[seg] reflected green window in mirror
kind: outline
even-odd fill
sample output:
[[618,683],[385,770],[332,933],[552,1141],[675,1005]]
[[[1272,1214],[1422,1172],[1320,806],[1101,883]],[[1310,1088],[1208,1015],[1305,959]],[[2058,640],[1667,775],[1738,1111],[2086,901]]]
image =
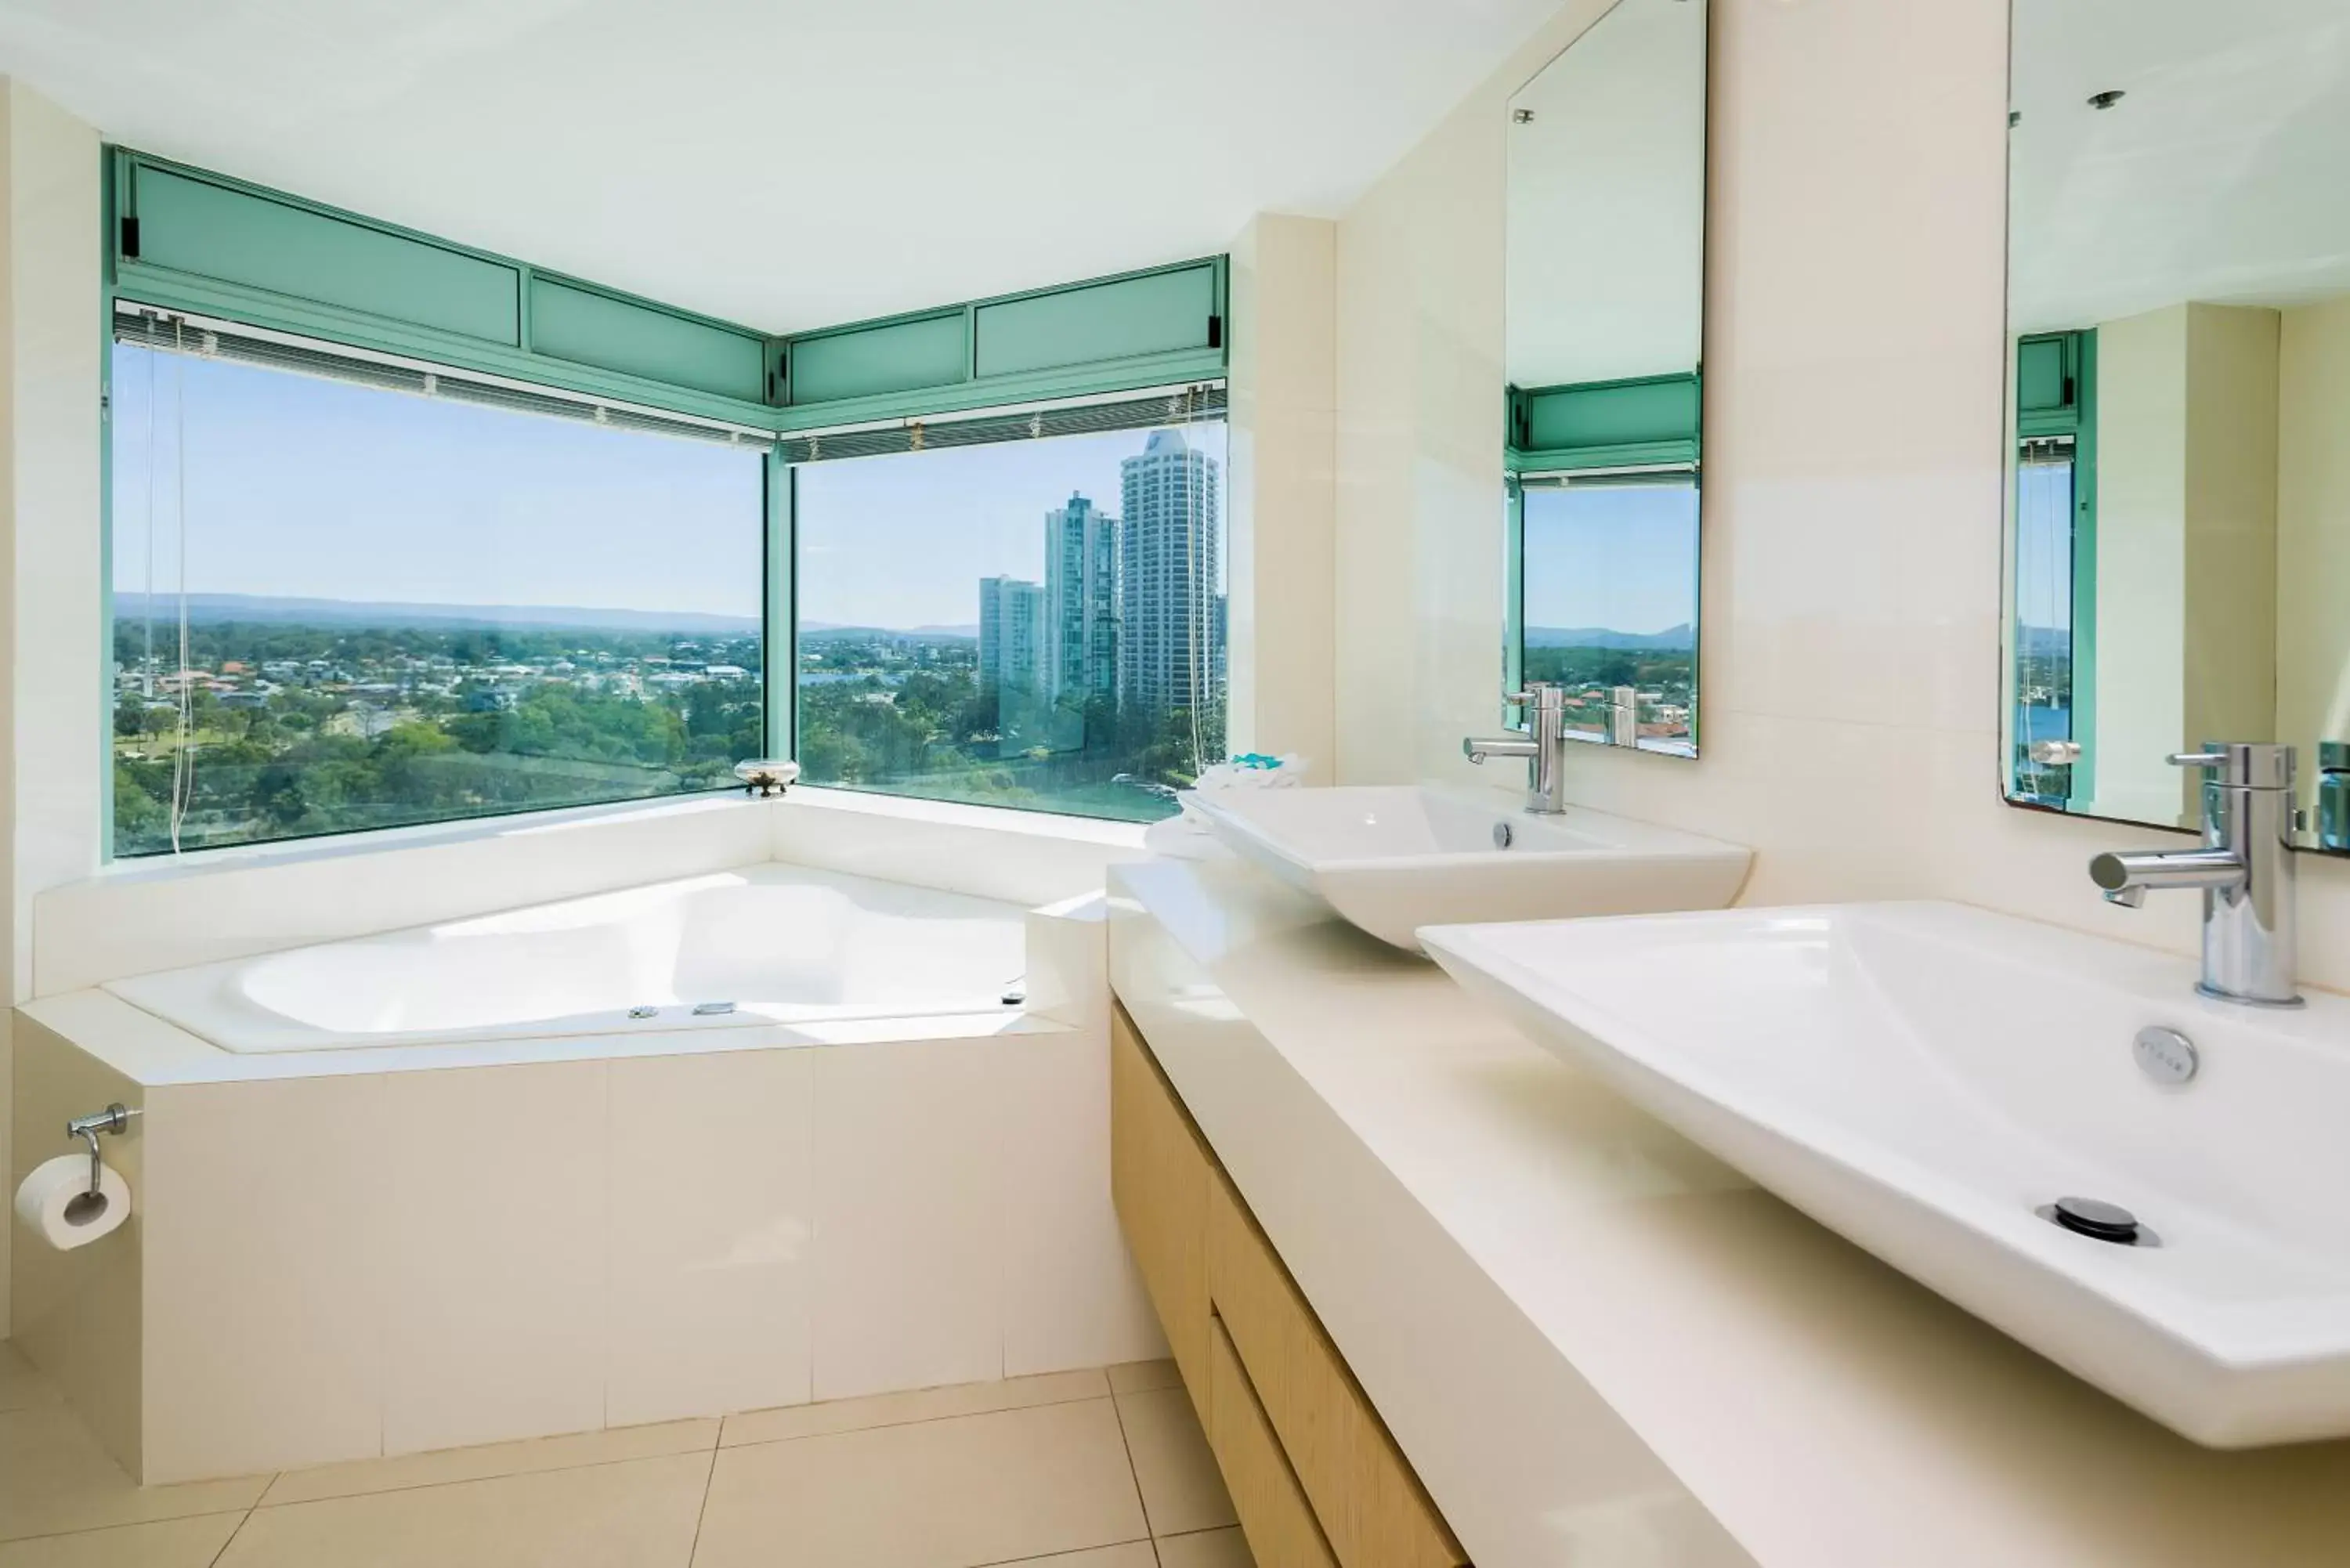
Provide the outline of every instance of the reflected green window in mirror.
[[1533,680],[1565,686],[1570,736],[1685,757],[1698,751],[1699,580],[1702,404],[1708,6],[1687,0],[1622,0],[1513,96],[1509,105],[1504,429],[1506,555],[1503,665],[1509,691]]
[[2285,744],[2299,761],[2293,832],[2299,847],[2350,852],[2350,213],[2334,173],[2350,140],[2350,69],[2343,65],[2341,0],[2254,0],[2222,9],[2014,0],[2011,36],[2007,329],[2012,376],[2004,389],[2005,561],[2000,767],[2013,804],[2192,832],[2204,826],[2202,781],[2168,758],[2224,742]]

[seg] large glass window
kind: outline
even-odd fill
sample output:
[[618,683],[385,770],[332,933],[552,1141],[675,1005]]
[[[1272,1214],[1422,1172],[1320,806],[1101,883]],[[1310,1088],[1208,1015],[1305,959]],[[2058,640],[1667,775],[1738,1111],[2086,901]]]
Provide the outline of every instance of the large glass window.
[[761,753],[765,449],[529,411],[121,342],[111,369],[114,851],[130,856],[680,794],[729,784],[733,762]]
[[2014,791],[2019,797],[2060,805],[2070,796],[2079,749],[2075,734],[2074,692],[2074,590],[2076,441],[2069,437],[2023,441],[2018,463],[2015,530],[2015,607],[2012,733]]
[[1699,563],[1699,488],[1693,472],[1670,472],[1619,475],[1525,476],[1521,484],[1522,678],[1567,687],[1567,725],[1572,732],[1674,753],[1694,751]]
[[793,469],[797,554],[799,758],[808,783],[1141,821],[1173,814],[1173,793],[1223,753],[1226,670],[1222,501],[1225,426],[1204,421],[1173,427],[1061,436],[806,462]]

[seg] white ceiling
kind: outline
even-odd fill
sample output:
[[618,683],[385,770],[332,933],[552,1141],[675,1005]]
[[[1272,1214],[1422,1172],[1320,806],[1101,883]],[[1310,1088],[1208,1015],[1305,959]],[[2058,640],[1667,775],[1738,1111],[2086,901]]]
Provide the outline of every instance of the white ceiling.
[[770,330],[799,329],[1219,252],[1258,210],[1336,215],[1555,9],[1560,0],[0,0],[0,65],[120,142]]
[[1511,99],[1511,109],[1534,118],[1508,127],[1506,372],[1512,385],[1533,387],[1686,372],[1699,368],[1703,312],[1703,250],[1706,200],[1706,8],[1684,0],[1623,0]]
[[[2014,17],[2011,202],[2011,319],[2019,332],[2083,327],[2189,300],[2285,306],[2350,292],[2350,3],[2331,0],[2017,0]],[[2107,89],[2126,94],[2114,109],[2098,111],[2086,99]]]

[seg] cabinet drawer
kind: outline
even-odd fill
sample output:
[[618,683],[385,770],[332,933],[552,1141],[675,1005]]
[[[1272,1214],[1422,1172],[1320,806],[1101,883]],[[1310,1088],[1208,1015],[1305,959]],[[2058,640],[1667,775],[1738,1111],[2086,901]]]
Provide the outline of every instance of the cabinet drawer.
[[1227,1178],[1213,1170],[1208,1197],[1206,1274],[1209,1297],[1247,1378],[1343,1568],[1451,1568],[1466,1561],[1461,1550]]
[[1209,1432],[1211,1444],[1257,1568],[1336,1568],[1336,1563],[1222,1323],[1211,1315],[1207,1325],[1210,1366]]
[[1111,1151],[1113,1198],[1120,1224],[1195,1407],[1207,1419],[1209,1308],[1204,1251],[1211,1164],[1207,1149],[1123,1008],[1113,1007],[1111,1025]]

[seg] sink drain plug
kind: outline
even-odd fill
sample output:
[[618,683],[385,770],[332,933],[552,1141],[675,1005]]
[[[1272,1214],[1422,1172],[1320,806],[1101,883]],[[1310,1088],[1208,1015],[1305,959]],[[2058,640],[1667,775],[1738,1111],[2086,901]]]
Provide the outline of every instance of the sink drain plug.
[[2037,1210],[2038,1215],[2063,1229],[2095,1240],[2120,1245],[2158,1246],[2160,1241],[2126,1208],[2094,1199],[2066,1196]]

